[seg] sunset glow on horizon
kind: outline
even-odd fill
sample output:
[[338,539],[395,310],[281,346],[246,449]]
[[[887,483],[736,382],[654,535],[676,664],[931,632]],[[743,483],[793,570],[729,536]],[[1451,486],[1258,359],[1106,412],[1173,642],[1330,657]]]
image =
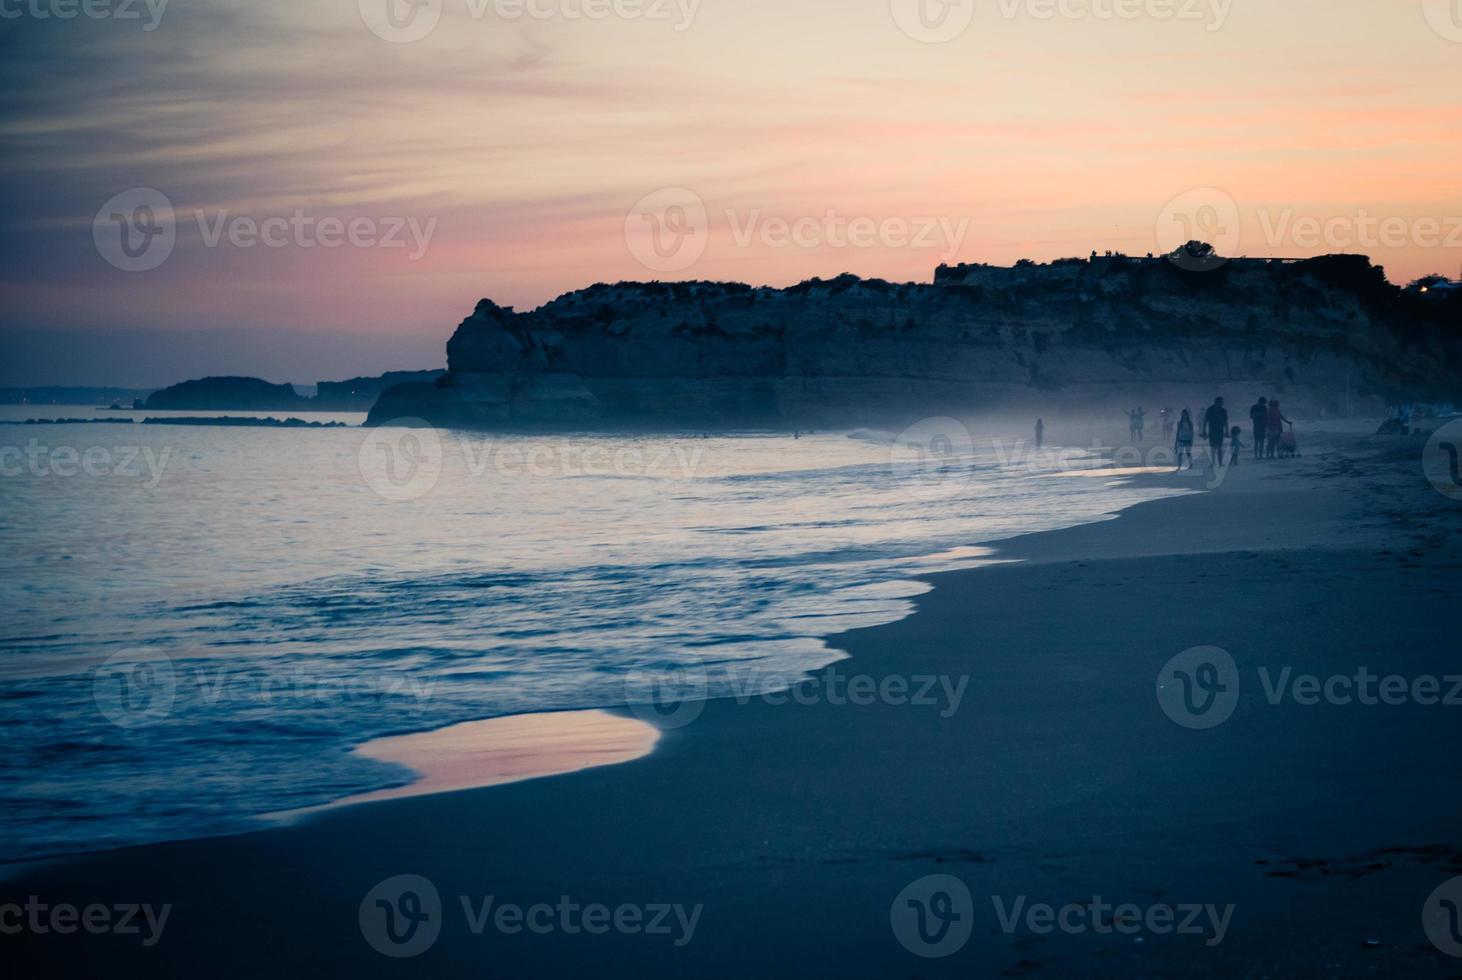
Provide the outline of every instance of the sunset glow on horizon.
[[[7,85],[0,120],[9,168],[4,195],[4,335],[17,329],[336,331],[362,339],[410,336],[435,351],[481,296],[524,309],[597,281],[711,279],[781,286],[842,273],[927,282],[940,262],[1014,263],[1115,250],[1138,255],[1171,247],[1161,234],[1175,201],[1213,201],[1190,214],[1196,233],[1229,254],[1299,257],[1337,252],[1367,253],[1399,284],[1433,272],[1456,276],[1462,260],[1462,108],[1462,16],[1442,0],[982,0],[972,6],[925,1],[921,23],[956,34],[938,44],[907,29],[914,0],[431,0],[432,28],[417,40],[383,37],[371,22],[390,0],[328,0],[281,4],[198,0],[136,5],[141,19],[37,17],[31,0],[8,3],[0,27]],[[176,242],[156,268],[125,272],[96,245],[99,208],[138,187],[159,191],[176,211]],[[638,203],[669,188],[689,192],[706,213],[694,259],[645,264],[628,232]],[[290,351],[279,350],[277,376],[289,375]]]

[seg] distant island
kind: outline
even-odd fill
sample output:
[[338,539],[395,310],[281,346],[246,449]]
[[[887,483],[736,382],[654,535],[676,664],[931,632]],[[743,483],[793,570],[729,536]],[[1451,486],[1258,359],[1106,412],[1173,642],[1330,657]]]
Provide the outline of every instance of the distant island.
[[1167,256],[1095,255],[1040,264],[941,266],[930,283],[896,283],[847,275],[781,289],[715,282],[601,284],[569,293],[525,314],[483,299],[447,343],[448,373],[433,381],[389,387],[369,414],[368,425],[406,418],[479,429],[647,428],[680,429],[872,424],[989,409],[1047,412],[1088,409],[1098,402],[1203,406],[1217,393],[1250,400],[1259,393],[1281,396],[1294,411],[1317,414],[1370,410],[1400,400],[1456,397],[1462,386],[1462,291],[1427,284],[1398,288],[1364,255],[1335,255],[1304,260],[1224,259],[1195,241]]
[[300,410],[309,402],[289,384],[272,384],[257,378],[239,377],[212,377],[188,381],[157,391],[146,398],[142,406],[145,410],[215,410],[220,411],[243,410],[263,411],[280,410]]
[[189,411],[367,411],[385,390],[393,386],[412,383],[430,384],[446,372],[426,370],[389,372],[378,377],[364,377],[336,382],[319,381],[315,397],[302,396],[290,384],[274,384],[252,377],[212,377],[187,381],[152,393],[137,407],[148,410]]
[[0,387],[0,405],[94,405],[101,407],[111,405],[130,406],[150,395],[153,389],[140,389],[109,387],[66,386]]

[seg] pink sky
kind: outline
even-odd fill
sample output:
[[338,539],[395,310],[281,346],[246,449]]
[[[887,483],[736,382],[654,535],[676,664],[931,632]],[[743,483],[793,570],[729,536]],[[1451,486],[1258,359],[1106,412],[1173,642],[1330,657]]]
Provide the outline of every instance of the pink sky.
[[[1462,36],[1422,0],[1131,0],[979,0],[967,27],[945,43],[926,43],[899,29],[899,0],[681,0],[681,6],[626,0],[631,16],[573,19],[585,0],[534,0],[537,18],[474,0],[442,0],[438,26],[422,40],[396,44],[368,30],[371,0],[316,0],[285,5],[175,0],[152,31],[114,22],[10,23],[27,53],[7,71],[43,83],[49,95],[8,101],[0,126],[13,153],[3,292],[12,320],[30,325],[198,328],[214,325],[445,336],[481,296],[525,308],[598,280],[721,278],[775,286],[843,272],[926,281],[939,261],[1008,263],[1117,249],[1139,254],[1163,247],[1175,221],[1191,220],[1239,254],[1278,255],[1367,252],[1398,282],[1462,265],[1462,105]],[[157,188],[176,206],[179,236],[166,261],[143,273],[115,270],[93,244],[93,220],[105,200],[135,187]],[[299,209],[309,221],[368,219],[380,234],[408,218],[431,235],[406,247],[206,244],[199,223],[289,216]],[[647,268],[634,254],[635,203],[665,188],[687,188],[706,210],[696,259]],[[857,221],[875,229],[872,242],[841,244],[831,227]],[[802,241],[783,241],[776,218],[803,229]],[[1124,2],[1136,17],[1111,15]]]

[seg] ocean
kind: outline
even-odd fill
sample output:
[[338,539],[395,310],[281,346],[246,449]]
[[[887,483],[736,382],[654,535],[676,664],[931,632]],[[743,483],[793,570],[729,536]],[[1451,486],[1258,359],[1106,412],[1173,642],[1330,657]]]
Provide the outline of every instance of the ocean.
[[[1069,472],[1073,461],[1097,465],[1089,450],[1032,462],[1027,446],[975,436],[951,420],[929,420],[907,433],[833,432],[699,436],[486,436],[429,430],[359,429],[360,414],[309,416],[348,427],[283,429],[99,423],[128,413],[15,405],[0,409],[0,649],[2,862],[252,829],[264,814],[295,810],[410,781],[410,772],[349,751],[371,739],[512,714],[622,705],[654,699],[665,671],[695,672],[712,698],[751,675],[784,684],[840,657],[825,636],[907,616],[924,574],[988,562],[979,542],[1096,520],[1141,499],[1170,494]],[[89,420],[75,425],[19,425],[20,420],[69,416]]]

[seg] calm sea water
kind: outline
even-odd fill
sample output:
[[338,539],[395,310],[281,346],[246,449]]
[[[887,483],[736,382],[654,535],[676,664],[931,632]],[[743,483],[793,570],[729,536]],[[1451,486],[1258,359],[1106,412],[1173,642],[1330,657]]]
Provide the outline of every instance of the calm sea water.
[[[655,670],[678,665],[731,665],[786,677],[836,660],[823,636],[906,616],[919,574],[977,562],[976,542],[1094,520],[1151,492],[1009,463],[990,444],[945,437],[938,424],[901,443],[873,432],[723,437],[477,437],[428,431],[12,424],[30,416],[110,417],[119,413],[34,407],[0,409],[0,726],[7,751],[0,755],[1,861],[249,829],[261,814],[297,809],[409,780],[409,773],[349,753],[368,739],[512,713],[613,705],[649,698]],[[361,415],[313,416],[359,424]]]

